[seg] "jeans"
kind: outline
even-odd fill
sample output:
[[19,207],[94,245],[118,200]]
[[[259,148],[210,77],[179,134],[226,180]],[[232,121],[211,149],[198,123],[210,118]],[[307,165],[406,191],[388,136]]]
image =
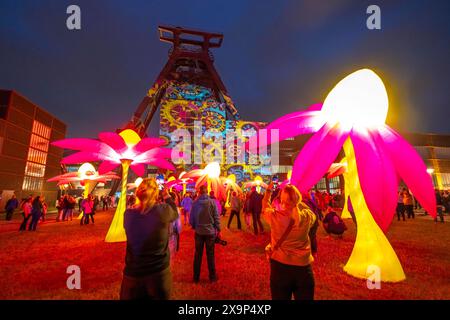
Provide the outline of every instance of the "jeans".
[[254,231],[255,235],[258,235],[258,225],[259,227],[259,232],[264,232],[263,226],[260,218],[261,216],[261,212],[252,212],[253,224]]
[[237,224],[239,231],[241,228],[241,222],[239,212],[236,210],[231,210],[231,212],[230,216],[228,220],[228,229],[230,226],[234,216],[236,216],[237,220]]
[[36,228],[40,218],[41,214],[40,212],[35,213],[33,212],[31,216],[32,216],[32,219],[28,230],[31,231],[36,231]]
[[[438,206],[437,209],[437,214],[439,217],[441,222],[444,222],[443,210],[441,206]],[[437,221],[437,215],[435,219],[434,219],[436,223]]]
[[217,276],[216,277],[215,260],[214,252],[215,246],[215,235],[200,235],[196,233],[195,236],[195,244],[194,267],[194,281],[198,281],[200,279],[200,275],[203,253],[203,248],[206,247],[206,252],[209,274],[209,280],[215,280]]
[[73,216],[73,209],[71,208],[65,208],[64,211],[63,217],[63,221],[70,219],[69,218],[69,216],[72,221]]
[[415,218],[414,212],[413,205],[405,205],[405,210],[407,213],[408,220],[410,218]]
[[21,225],[20,226],[19,231],[25,231],[27,226],[28,220],[30,219],[31,215],[32,214],[28,214],[28,215],[26,218],[24,215],[24,219]]
[[87,224],[89,224],[89,218],[91,218],[93,225],[94,223],[94,215],[92,213],[88,214],[84,214],[83,212],[83,217],[81,218],[80,225]]
[[14,212],[14,209],[10,209],[6,211],[6,220],[9,221],[11,220]]
[[399,222],[400,220],[400,214],[402,217],[404,222],[405,220],[405,207],[403,203],[397,203],[397,207],[396,209],[398,220]]
[[169,300],[171,295],[172,283],[172,275],[169,267],[162,271],[145,277],[141,277],[137,278],[124,275],[121,286],[120,297],[121,300],[136,300],[140,299],[163,300]]
[[314,294],[315,282],[312,269],[310,265],[306,266],[296,266],[284,264],[271,259],[270,262],[271,269],[270,278],[270,284],[272,299],[275,300],[291,300],[293,294],[295,300],[314,300]]

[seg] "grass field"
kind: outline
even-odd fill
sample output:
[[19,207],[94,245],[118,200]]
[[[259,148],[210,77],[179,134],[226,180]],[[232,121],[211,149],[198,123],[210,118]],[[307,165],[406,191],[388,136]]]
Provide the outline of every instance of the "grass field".
[[[124,261],[125,243],[108,244],[103,241],[113,214],[111,211],[96,214],[96,224],[81,227],[78,220],[57,223],[52,220],[39,225],[36,232],[18,232],[20,221],[18,213],[12,222],[0,221],[0,266],[0,299],[118,299]],[[315,299],[450,299],[450,223],[435,223],[428,217],[418,217],[404,222],[394,221],[388,234],[389,239],[398,255],[407,276],[407,281],[393,284],[383,283],[380,290],[368,290],[365,281],[356,279],[344,273],[342,269],[351,252],[355,236],[355,229],[350,219],[346,223],[349,228],[343,239],[328,238],[320,227],[318,234],[319,254],[313,265],[316,283]],[[204,256],[200,284],[192,284],[193,240],[193,231],[187,226],[182,230],[180,249],[172,258],[172,269],[174,278],[173,299],[270,299],[269,280],[269,266],[264,255],[264,247],[268,243],[269,233],[255,237],[249,230],[237,231],[234,221],[231,230],[223,230],[223,238],[228,241],[227,247],[216,245],[216,259],[219,281],[213,284],[208,283],[206,260]],[[70,265],[78,265],[81,269],[81,290],[69,290],[66,286],[66,268]]]

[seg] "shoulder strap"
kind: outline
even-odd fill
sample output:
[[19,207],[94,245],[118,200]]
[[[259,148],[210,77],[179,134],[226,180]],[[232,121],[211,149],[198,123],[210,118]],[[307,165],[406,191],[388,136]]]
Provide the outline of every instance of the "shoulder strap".
[[293,218],[290,218],[290,220],[289,224],[287,228],[283,234],[277,242],[274,247],[274,250],[277,250],[286,239],[289,234],[291,231],[293,227],[294,223],[295,222]]

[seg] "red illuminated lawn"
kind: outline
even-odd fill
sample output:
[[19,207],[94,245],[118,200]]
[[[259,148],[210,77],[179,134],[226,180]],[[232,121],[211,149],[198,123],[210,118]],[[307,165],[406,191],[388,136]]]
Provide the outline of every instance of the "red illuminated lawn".
[[[80,227],[78,220],[64,223],[49,222],[39,225],[37,233],[18,233],[19,218],[11,222],[0,221],[1,268],[0,283],[0,299],[117,299],[121,280],[125,247],[124,243],[104,243],[104,238],[113,215],[113,211],[96,215],[96,224]],[[349,229],[342,240],[327,238],[322,229],[318,232],[319,254],[314,266],[316,282],[316,299],[450,299],[450,223],[436,224],[427,217],[419,217],[414,220],[403,222],[394,221],[388,235],[389,240],[400,258],[407,277],[406,281],[394,284],[382,284],[381,290],[367,290],[365,281],[355,279],[345,274],[342,269],[350,254],[354,242],[355,230],[351,221],[346,221]],[[174,278],[173,299],[270,299],[269,282],[269,267],[264,255],[264,248],[268,241],[269,234],[257,237],[247,231],[237,231],[234,222],[231,230],[223,230],[223,238],[228,241],[228,246],[216,246],[216,259],[219,281],[213,284],[209,284],[205,258],[203,262],[202,279],[199,284],[192,284],[193,232],[187,227],[182,231],[180,250],[173,258],[172,267]],[[80,266],[82,290],[67,290],[66,285],[66,267],[72,264]]]

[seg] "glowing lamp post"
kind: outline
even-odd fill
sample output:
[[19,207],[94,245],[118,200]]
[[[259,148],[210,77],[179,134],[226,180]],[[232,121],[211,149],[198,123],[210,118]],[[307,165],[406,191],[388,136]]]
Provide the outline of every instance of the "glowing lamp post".
[[110,171],[120,165],[122,168],[122,177],[121,194],[117,208],[112,222],[105,239],[106,242],[117,242],[126,241],[125,231],[123,227],[123,217],[126,207],[126,196],[128,172],[130,167],[139,177],[145,175],[145,165],[151,165],[165,169],[174,170],[174,166],[166,159],[171,157],[171,149],[159,148],[166,143],[164,139],[156,138],[147,138],[141,139],[137,133],[129,128],[119,133],[107,132],[103,132],[99,134],[99,140],[87,139],[69,139],[53,142],[52,144],[62,148],[80,151],[63,159],[62,163],[68,164],[89,161],[102,161],[99,167],[99,173]]
[[314,105],[306,110],[286,115],[269,124],[266,129],[279,129],[279,139],[272,139],[271,143],[304,134],[315,133],[304,146],[295,160],[291,183],[297,185],[302,192],[306,192],[322,178],[343,147],[347,159],[346,188],[354,210],[358,226],[356,241],[351,255],[343,270],[357,278],[367,278],[370,266],[378,266],[381,270],[381,280],[391,282],[404,280],[405,276],[401,264],[383,232],[387,230],[395,213],[397,198],[398,176],[407,184],[423,207],[434,217],[436,216],[436,202],[432,181],[420,156],[401,136],[385,124],[388,110],[388,97],[382,80],[370,69],[363,69],[350,74],[338,83],[327,96],[323,105]]

